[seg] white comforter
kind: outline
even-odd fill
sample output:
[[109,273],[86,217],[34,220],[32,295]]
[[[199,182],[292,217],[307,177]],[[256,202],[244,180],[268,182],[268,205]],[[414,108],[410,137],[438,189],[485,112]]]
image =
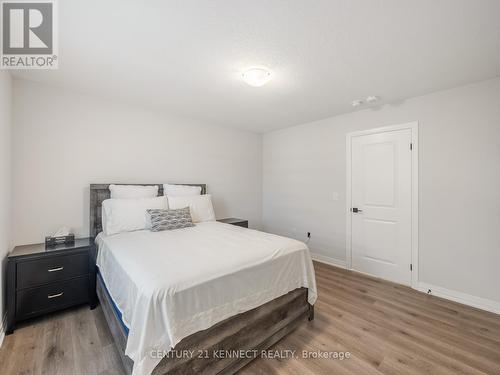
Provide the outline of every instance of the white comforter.
[[296,240],[216,222],[205,222],[190,228],[161,232],[139,231],[119,234],[106,237],[101,235],[97,239],[99,250],[97,261],[103,279],[129,330],[126,353],[134,362],[133,375],[150,374],[159,361],[150,354],[152,350],[168,351],[184,338],[196,332],[206,329],[227,318],[257,307],[299,287],[308,287],[308,302],[314,305],[317,295],[314,271],[308,248],[305,244]]

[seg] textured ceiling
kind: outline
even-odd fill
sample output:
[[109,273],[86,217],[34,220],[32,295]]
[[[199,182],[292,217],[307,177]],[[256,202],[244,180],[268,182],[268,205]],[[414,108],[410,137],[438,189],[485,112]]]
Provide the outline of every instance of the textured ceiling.
[[[110,96],[206,122],[263,132],[311,121],[351,111],[350,101],[377,94],[385,102],[396,101],[500,75],[500,0],[312,0],[306,1],[244,0],[209,1],[195,0],[170,1],[92,0],[59,0],[59,71],[16,71],[16,76],[96,94]],[[266,66],[272,70],[273,78],[266,86],[259,88],[250,87],[241,80],[241,71],[251,66]]]

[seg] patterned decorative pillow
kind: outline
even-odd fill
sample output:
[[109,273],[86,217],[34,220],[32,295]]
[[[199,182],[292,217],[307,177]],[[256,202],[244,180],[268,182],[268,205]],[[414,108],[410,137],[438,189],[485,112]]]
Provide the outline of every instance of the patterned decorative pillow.
[[151,231],[156,232],[160,231],[178,229],[190,227],[194,226],[191,216],[189,207],[178,209],[148,209],[147,213],[150,217],[151,227]]

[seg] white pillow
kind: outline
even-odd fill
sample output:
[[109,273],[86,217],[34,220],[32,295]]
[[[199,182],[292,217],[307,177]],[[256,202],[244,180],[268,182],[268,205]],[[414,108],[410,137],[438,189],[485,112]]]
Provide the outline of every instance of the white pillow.
[[148,227],[148,216],[146,211],[149,209],[168,209],[166,197],[161,197],[137,199],[108,199],[103,201],[102,206],[102,218],[103,232],[108,235],[124,232],[147,229]]
[[207,194],[208,195],[184,196],[168,196],[168,204],[170,209],[178,209],[188,207],[190,208],[190,212],[194,223],[208,221],[215,221],[215,215],[211,199],[211,195]]
[[164,184],[163,187],[163,191],[165,196],[193,196],[200,195],[201,193],[201,186],[176,185],[170,184]]
[[153,198],[158,196],[158,192],[159,188],[158,185],[152,186],[126,185],[116,185],[112,184],[108,186],[111,194],[109,198],[116,199],[126,199],[149,198]]

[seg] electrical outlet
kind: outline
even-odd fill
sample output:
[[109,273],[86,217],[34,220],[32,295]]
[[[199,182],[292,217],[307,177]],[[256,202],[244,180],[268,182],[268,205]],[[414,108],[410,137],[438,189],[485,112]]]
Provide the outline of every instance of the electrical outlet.
[[432,290],[430,289],[428,289],[427,293],[430,294],[432,294]]

